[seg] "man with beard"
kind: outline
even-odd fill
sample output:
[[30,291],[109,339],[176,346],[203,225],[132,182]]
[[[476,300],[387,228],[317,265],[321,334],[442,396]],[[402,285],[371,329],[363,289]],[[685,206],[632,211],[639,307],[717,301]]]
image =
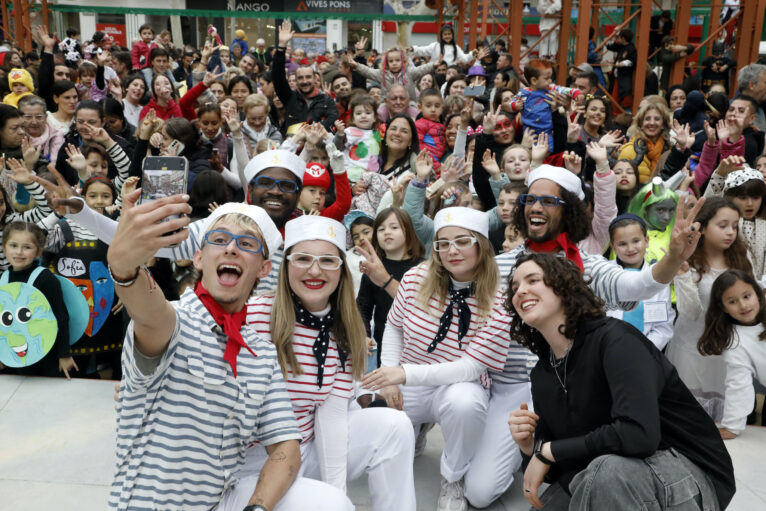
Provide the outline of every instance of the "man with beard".
[[321,123],[329,132],[338,118],[338,111],[334,101],[315,87],[313,69],[308,66],[301,66],[295,71],[297,90],[291,90],[285,73],[286,55],[286,46],[292,38],[294,33],[291,29],[291,21],[284,21],[279,30],[278,46],[273,59],[273,75],[275,92],[285,106],[286,118],[282,129],[287,130],[291,125],[303,123],[308,121]]
[[[302,181],[306,166],[305,161],[292,152],[284,150],[270,150],[257,155],[247,165],[244,172],[248,183],[247,202],[264,209],[280,232],[284,232],[284,226],[287,221],[298,216],[297,206],[302,188]],[[69,217],[89,229],[108,245],[111,241],[118,223],[86,207],[81,199],[71,198],[63,201],[57,201],[58,206],[67,205],[70,210]],[[191,260],[194,254],[201,246],[209,222],[207,218],[192,223],[188,226],[189,234],[188,238],[176,247],[167,247],[159,250],[155,256],[176,260]],[[264,277],[260,279],[257,288],[257,292],[266,292],[276,289],[277,278],[283,258],[283,251],[281,247],[270,252],[271,271]]]
[[352,91],[351,87],[351,83],[345,75],[341,74],[336,74],[332,79],[331,84],[331,88],[335,97],[339,118],[343,122],[347,125],[349,121],[351,112],[348,109]]
[[[700,236],[699,225],[694,223],[694,219],[705,199],[701,199],[686,218],[678,217],[673,229],[667,255],[654,265],[645,265],[641,271],[628,271],[598,255],[580,252],[576,244],[587,237],[591,223],[586,214],[585,198],[580,178],[564,168],[542,165],[531,172],[528,179],[529,191],[521,195],[511,224],[526,238],[526,242],[511,251],[495,257],[501,273],[501,287],[508,287],[508,280],[520,255],[531,252],[547,252],[559,254],[578,266],[594,292],[610,306],[628,310],[634,308],[637,301],[647,299],[662,290],[670,283],[683,262],[693,253]],[[481,443],[465,476],[465,496],[474,507],[486,507],[508,489],[521,463],[521,457],[517,447],[511,439],[506,422],[509,410],[519,409],[523,403],[530,403],[528,368],[533,366],[537,359],[530,353],[524,356],[516,342],[512,341],[503,372],[490,371],[491,380],[490,395],[486,424]]]

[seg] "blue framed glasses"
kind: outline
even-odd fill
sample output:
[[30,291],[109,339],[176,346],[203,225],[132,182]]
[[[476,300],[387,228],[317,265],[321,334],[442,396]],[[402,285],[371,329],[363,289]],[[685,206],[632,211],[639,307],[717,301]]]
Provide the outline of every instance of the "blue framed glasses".
[[539,201],[543,207],[554,207],[566,203],[564,200],[554,196],[540,196],[529,194],[521,194],[519,197],[519,203],[523,205],[533,205]]
[[299,185],[295,182],[291,180],[280,180],[266,176],[258,176],[252,181],[257,187],[271,189],[276,186],[284,193],[296,193],[299,189]]
[[264,256],[263,247],[263,243],[256,237],[249,235],[236,235],[224,230],[211,230],[206,233],[204,239],[205,243],[217,246],[228,246],[232,240],[235,240],[237,247],[244,252],[255,254],[259,253]]

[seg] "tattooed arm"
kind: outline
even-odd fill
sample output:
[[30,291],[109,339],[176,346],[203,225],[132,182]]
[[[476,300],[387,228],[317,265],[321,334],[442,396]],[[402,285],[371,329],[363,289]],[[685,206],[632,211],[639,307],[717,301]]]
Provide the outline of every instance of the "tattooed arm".
[[266,446],[269,457],[262,469],[253,495],[249,501],[249,505],[264,505],[268,510],[272,510],[296,479],[301,463],[301,457],[299,444],[298,440],[290,440]]

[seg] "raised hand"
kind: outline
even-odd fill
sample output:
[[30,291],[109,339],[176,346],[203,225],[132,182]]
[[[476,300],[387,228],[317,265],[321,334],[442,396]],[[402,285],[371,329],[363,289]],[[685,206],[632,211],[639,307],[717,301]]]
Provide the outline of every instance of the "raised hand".
[[721,160],[715,172],[723,177],[727,177],[732,171],[742,168],[746,161],[744,157],[735,155],[731,155]]
[[154,130],[155,122],[156,118],[156,112],[152,107],[147,113],[139,124],[138,129],[138,138],[142,140],[149,140]]
[[602,146],[600,142],[592,141],[586,146],[586,151],[588,156],[594,160],[597,165],[603,163],[607,161],[607,152],[606,147]]
[[474,102],[473,98],[467,98],[465,105],[461,110],[460,114],[461,122],[461,129],[466,130],[468,127],[473,115]]
[[42,25],[38,25],[33,28],[33,33],[41,44],[46,52],[51,52],[54,48],[56,44],[56,34],[54,33],[52,38],[49,34],[48,27]]
[[[700,238],[700,223],[695,221],[697,214],[705,201],[704,197],[699,199],[697,203],[689,212],[686,216],[681,218],[677,215],[673,228],[667,254],[679,260],[684,261],[688,259],[695,250]],[[679,204],[679,209],[686,210],[686,203],[689,198],[685,194],[683,209]]]
[[21,185],[31,184],[33,181],[34,172],[30,170],[27,166],[20,161],[14,158],[7,158],[6,163],[7,164],[6,173],[12,180]]
[[209,71],[207,71],[204,76],[203,81],[205,87],[209,88],[212,84],[214,82],[225,75],[225,72],[219,73],[220,74],[215,74]]
[[345,130],[345,124],[340,120],[336,120],[334,123],[335,128],[337,134],[343,134]]
[[499,115],[501,108],[500,104],[493,114],[491,110],[485,114],[484,120],[482,125],[483,127],[483,133],[491,135],[497,122],[497,116]]
[[96,128],[86,124],[94,141],[98,143],[104,147],[108,150],[115,144],[115,142],[104,128]]
[[118,101],[122,101],[123,93],[122,88],[120,82],[116,78],[112,78],[109,82],[109,92],[110,96]]
[[237,137],[241,136],[241,132],[242,122],[240,121],[238,113],[235,111],[233,112],[226,112],[224,115],[224,119],[228,127],[230,132],[233,136]]
[[493,178],[500,175],[501,171],[497,162],[494,154],[490,149],[486,149],[482,157],[482,166]]
[[567,143],[574,143],[578,140],[581,128],[578,121],[582,113],[578,112],[574,114],[574,117],[570,117],[570,115],[565,115],[568,124],[567,131]]
[[568,170],[576,175],[580,175],[582,168],[582,158],[574,152],[568,151],[564,153],[563,158],[564,167]]
[[21,146],[24,164],[30,171],[34,171],[36,165],[40,158],[42,150],[42,146],[34,146],[32,143],[30,138],[25,136],[22,140]]
[[721,119],[717,124],[716,129],[718,137],[721,142],[726,141],[730,137],[731,131],[731,126],[725,119]]
[[368,38],[364,36],[361,36],[359,41],[355,44],[355,47],[357,51],[364,51],[368,41]]
[[681,125],[677,119],[673,119],[673,128],[676,134],[676,141],[680,148],[683,150],[689,149],[693,145],[695,140],[690,128],[689,124],[685,124]]
[[[321,123],[314,123],[308,127],[307,132],[307,143],[311,146],[316,147],[323,138],[328,135],[328,134]],[[336,121],[336,130],[337,128],[337,123],[341,121]],[[341,128],[340,133],[344,132]],[[342,121],[340,124],[343,125]]]
[[132,176],[125,180],[122,186],[121,192],[121,196],[125,196],[131,193],[136,189],[139,182],[140,178],[136,176]]
[[49,164],[48,170],[56,181],[56,184],[35,175],[32,177],[33,181],[41,185],[47,192],[50,197],[50,202],[60,216],[65,216],[71,212],[76,213],[82,210],[84,202],[71,197],[80,197],[75,189],[71,187],[61,174],[55,168],[55,164]]
[[706,119],[704,122],[704,129],[706,133],[707,137],[708,143],[715,144],[717,139],[716,134],[716,130],[714,126],[710,124]]
[[104,67],[110,60],[111,59],[111,55],[109,51],[108,50],[104,50],[96,55],[96,59],[98,66]]
[[87,162],[80,149],[71,144],[68,144],[65,149],[67,156],[66,162],[74,169],[76,170],[78,174],[82,174],[85,170],[87,166]]
[[530,128],[524,128],[522,140],[521,145],[531,150],[535,141],[535,135],[534,131]]
[[416,172],[418,180],[422,182],[428,182],[430,178],[433,168],[433,161],[429,152],[425,149],[421,150],[416,159]]
[[542,162],[548,154],[548,137],[547,133],[543,132],[537,135],[537,137],[532,146],[531,154],[531,158],[533,162],[543,163]]
[[280,26],[278,30],[278,42],[279,46],[284,47],[289,43],[295,33],[292,29],[292,23],[288,20],[284,20]]
[[623,142],[625,138],[623,134],[620,130],[613,130],[605,133],[599,140],[599,144],[606,148],[612,148],[620,146]]

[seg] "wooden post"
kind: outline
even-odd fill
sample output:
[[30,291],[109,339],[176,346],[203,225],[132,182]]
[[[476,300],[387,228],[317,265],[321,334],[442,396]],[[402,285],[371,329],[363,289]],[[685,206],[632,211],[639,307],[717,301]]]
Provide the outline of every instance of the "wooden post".
[[[675,34],[674,39],[677,44],[688,44],[689,27],[691,11],[691,0],[679,0],[676,12],[676,17]],[[669,79],[668,83],[669,85],[682,83],[686,58],[681,58],[671,65]]]
[[565,85],[568,73],[568,60],[569,42],[571,30],[571,18],[572,0],[562,0],[561,19],[561,26],[559,34],[559,39],[557,60],[558,60],[557,82],[561,85]]
[[24,31],[23,27],[24,21],[24,16],[23,16],[25,0],[18,0],[13,3],[13,11],[14,21],[13,38],[16,44],[23,47],[23,40],[22,40]]
[[46,30],[50,30],[49,19],[49,8],[47,0],[41,0],[42,21],[43,25],[46,29]]
[[[720,25],[720,21],[721,3],[715,0],[714,3],[710,6],[710,10],[708,28],[708,36],[713,35]],[[712,54],[712,45],[715,40],[710,43],[710,48],[706,49],[705,56],[706,58]]]
[[754,62],[758,59],[759,51],[759,43],[763,30],[764,22],[764,18],[766,15],[766,0],[759,0],[756,10],[752,42],[752,46],[750,58],[750,62]]
[[[457,27],[454,29],[456,44],[463,49],[466,6],[466,2],[469,0],[461,0],[458,9],[458,18]],[[438,30],[441,30],[441,27],[438,27]]]
[[[745,2],[741,8],[742,14],[739,24],[739,30],[737,31],[736,52],[737,69],[740,69],[752,62],[750,57],[753,41],[753,32],[755,24],[756,10],[758,6],[754,0],[749,2]],[[763,11],[759,14],[763,17]],[[760,33],[757,40],[760,38]]]
[[595,36],[597,40],[599,35],[600,17],[600,2],[597,0],[592,0],[592,6],[590,10],[590,25],[594,30]]
[[10,27],[10,23],[8,15],[7,3],[4,1],[0,1],[0,10],[2,14],[2,19],[3,39],[11,39]]
[[489,0],[482,0],[482,5],[481,28],[481,36],[482,40],[487,39],[487,30],[488,26],[487,22],[489,6]]
[[589,38],[588,39],[589,30],[591,26],[589,18],[594,17],[591,13],[592,9],[592,0],[579,0],[578,15],[576,31],[576,38],[575,65],[582,63],[587,61]]
[[478,0],[470,0],[470,10],[469,14],[470,18],[469,33],[469,42],[468,49],[471,50],[476,47],[477,39],[477,28]]
[[521,43],[523,28],[522,22],[523,16],[523,3],[519,1],[515,1],[511,0],[509,3],[509,22],[510,28],[509,32],[510,36],[510,47],[509,47],[512,58],[512,63],[518,70],[520,65],[521,49]]
[[[649,46],[648,41],[642,41],[637,47],[637,60],[634,72],[633,99],[633,106],[632,111],[635,116],[639,104],[644,95]],[[653,3],[652,0],[640,0],[638,23],[638,30],[634,33],[645,35],[639,37],[644,37],[649,34]]]

